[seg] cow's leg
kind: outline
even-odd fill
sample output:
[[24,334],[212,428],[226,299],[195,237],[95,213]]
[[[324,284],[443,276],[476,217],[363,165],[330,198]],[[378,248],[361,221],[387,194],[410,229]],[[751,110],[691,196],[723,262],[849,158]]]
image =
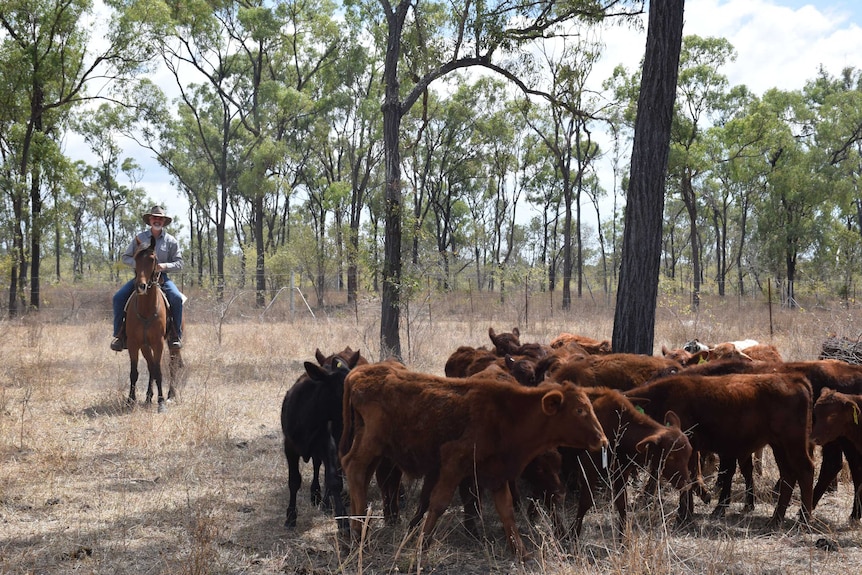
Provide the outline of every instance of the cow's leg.
[[412,529],[416,527],[421,521],[429,506],[430,493],[436,483],[438,475],[436,471],[432,474],[426,475],[423,481],[422,488],[420,494],[418,507],[415,514],[409,523],[409,528]]
[[848,444],[844,449],[844,453],[847,460],[854,487],[854,499],[851,514],[849,518],[851,523],[855,523],[859,522],[862,515],[862,503],[860,503],[860,490],[862,490],[862,458],[853,446]]
[[729,505],[730,499],[733,475],[736,469],[737,462],[737,458],[722,453],[719,458],[719,463],[718,484],[720,488],[718,503],[712,513],[712,518],[719,518],[724,516]]
[[317,506],[324,505],[324,507],[330,503],[327,498],[330,494],[327,492],[322,495],[320,483],[320,470],[322,463],[321,458],[315,453],[312,457],[312,480],[310,484],[310,500],[313,506]]
[[[595,503],[593,490],[598,484],[598,477],[595,470],[591,464],[579,464],[577,473],[579,477],[580,487],[578,493],[578,506],[574,529],[576,536],[580,536],[582,528],[583,520],[587,512],[592,508]],[[583,462],[583,457],[578,457],[579,462]]]
[[386,524],[393,525],[398,521],[400,508],[399,501],[399,493],[401,485],[402,472],[400,468],[387,458],[383,458],[376,467],[376,479],[383,499],[384,517]]
[[324,463],[324,471],[325,489],[331,498],[337,521],[340,530],[346,533],[349,529],[349,523],[342,497],[343,483],[341,470],[339,466],[337,454],[337,448],[334,438],[330,435],[327,436],[326,456]]
[[342,458],[342,465],[350,494],[351,524],[353,535],[358,539],[361,535],[367,511],[367,490],[372,476],[380,460],[380,456],[373,450],[374,442],[364,442],[364,434],[358,426],[355,431],[355,437],[350,449]]
[[627,517],[627,501],[626,478],[619,470],[613,474],[612,482],[614,503],[618,513],[619,522],[617,535],[621,540],[625,532]]
[[[752,512],[755,507],[755,495],[753,475],[755,470],[756,464],[752,456],[739,458],[739,468],[745,482],[745,503],[743,509],[743,513]],[[762,449],[758,451],[762,459]]]
[[297,519],[297,494],[301,487],[302,479],[299,466],[300,456],[285,444],[285,453],[288,466],[288,475],[289,501],[286,513],[285,528],[295,528]]
[[500,518],[508,541],[513,551],[522,561],[530,558],[530,554],[526,550],[516,526],[513,503],[511,493],[509,489],[508,482],[504,482],[502,487],[493,492],[496,509]]
[[459,487],[459,491],[463,506],[465,527],[469,533],[477,536],[479,532],[477,528],[481,514],[481,492],[473,477],[467,477],[460,482]]
[[[773,454],[777,464],[780,473],[778,485],[779,489],[778,500],[773,514],[767,525],[768,527],[773,528],[778,527],[784,519],[792,494],[793,489],[798,479],[802,479],[795,474],[799,471],[791,461],[784,447],[773,445]],[[803,515],[807,518],[807,514],[810,513],[811,495],[811,490],[809,489],[807,497],[803,489],[802,495],[803,501]],[[813,466],[812,468],[812,483],[813,481]]]
[[829,489],[831,484],[835,481],[842,466],[842,452],[843,452],[841,440],[837,440],[823,445],[821,450],[822,454],[822,458],[818,478],[813,491],[813,504],[815,507],[822,497]]
[[429,495],[429,500],[428,509],[421,534],[422,538],[429,537],[432,533],[440,516],[445,512],[449,505],[462,477],[456,470],[451,469],[449,470],[441,469],[439,476]]

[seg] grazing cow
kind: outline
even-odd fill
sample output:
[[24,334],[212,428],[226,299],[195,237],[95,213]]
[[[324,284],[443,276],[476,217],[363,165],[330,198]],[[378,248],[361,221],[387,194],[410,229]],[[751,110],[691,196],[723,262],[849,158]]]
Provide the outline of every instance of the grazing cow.
[[522,344],[520,341],[520,332],[516,326],[510,333],[502,333],[498,334],[491,328],[489,328],[489,336],[494,346],[494,353],[499,357],[505,357],[506,355],[519,356],[528,356],[537,360],[546,356],[550,349],[540,343],[526,343]]
[[[824,360],[772,363],[737,360],[722,360],[685,368],[682,373],[709,375],[736,373],[800,373],[808,379],[812,387],[812,400],[816,402],[824,388],[828,388],[849,394],[862,393],[862,367],[835,359],[822,359]],[[855,488],[853,505],[850,517],[851,521],[858,521],[862,515],[862,459],[845,437],[822,445],[822,455],[818,478],[813,491],[813,508],[819,501],[836,479],[842,467],[842,453],[848,463]],[[740,465],[746,480],[747,489],[751,489],[751,479]]]
[[[800,484],[803,518],[807,520],[813,507],[812,498],[814,466],[808,449],[812,403],[811,384],[802,374],[792,373],[740,374],[709,377],[681,374],[665,377],[625,393],[634,404],[641,405],[651,417],[660,417],[670,409],[679,415],[683,429],[690,430],[690,441],[695,452],[714,452],[720,456],[721,466],[719,478],[721,490],[713,516],[722,516],[729,504],[731,478],[738,459],[747,457],[757,449],[771,445],[781,475],[779,498],[769,525],[775,526],[784,519],[795,482]],[[686,493],[680,499],[680,519],[686,522],[691,516],[691,493]],[[696,472],[697,457],[692,457],[692,471]]]
[[509,354],[501,357],[483,347],[475,348],[468,346],[460,346],[456,351],[452,353],[445,364],[444,371],[446,377],[469,377],[480,373],[495,364],[500,370],[495,370],[495,376],[501,370],[512,376],[515,380],[523,385],[532,386],[537,385],[535,370],[536,360],[530,356],[513,356]]
[[860,425],[860,413],[862,413],[862,395],[856,394],[846,394],[828,388],[824,388],[814,407],[814,423],[811,436],[812,441],[819,445],[823,445],[843,437],[849,440],[858,452],[862,452],[862,425]]
[[551,341],[550,346],[553,349],[557,349],[567,345],[573,344],[579,347],[589,354],[595,355],[608,354],[612,352],[611,344],[609,340],[603,340],[601,341],[585,336],[568,333],[562,333]]
[[448,506],[455,491],[464,479],[470,478],[477,486],[491,491],[509,543],[519,557],[526,557],[526,550],[516,527],[509,483],[520,475],[527,463],[546,451],[561,445],[596,450],[608,443],[585,393],[575,386],[546,384],[531,388],[493,380],[445,378],[411,372],[380,363],[358,367],[346,378],[344,406],[345,431],[339,448],[350,494],[354,533],[361,532],[361,519],[366,514],[367,490],[370,476],[381,460],[388,460],[409,476],[424,476],[423,496],[430,502],[421,535],[430,536],[439,517]]
[[620,353],[603,355],[594,355],[572,359],[558,366],[555,370],[547,372],[545,377],[553,381],[570,381],[582,387],[607,387],[620,390],[632,389],[658,377],[675,373],[683,367],[677,362],[661,357],[638,354]]
[[[311,499],[313,504],[333,502],[336,513],[342,518],[346,513],[341,495],[342,483],[336,449],[343,427],[341,419],[344,379],[351,368],[364,360],[358,350],[352,353],[348,347],[345,351],[326,357],[317,349],[316,356],[321,365],[304,362],[305,371],[288,390],[284,397],[281,410],[281,425],[284,437],[284,452],[288,466],[288,479],[290,498],[286,514],[285,527],[294,528],[297,520],[296,499],[302,480],[299,468],[300,457],[306,461],[312,459],[314,476],[311,485]],[[325,493],[321,496],[319,471],[322,462],[324,469]],[[342,527],[347,528],[346,522],[342,522]]]
[[676,359],[684,365],[694,365],[706,361],[739,359],[749,361],[758,361],[777,362],[784,361],[776,346],[769,344],[761,344],[755,340],[750,339],[731,342],[725,342],[709,347],[696,339],[686,343],[682,349],[669,350],[663,345],[662,350],[663,355]]
[[467,377],[471,372],[476,373],[496,361],[498,357],[495,352],[489,350],[483,346],[478,348],[470,346],[460,346],[448,358],[444,368],[444,372],[447,377]]
[[[302,480],[299,468],[300,457],[306,461],[313,458],[313,466],[316,473],[322,461],[324,468],[326,493],[332,498],[336,512],[339,516],[344,517],[344,505],[341,499],[342,484],[335,451],[335,434],[340,427],[331,409],[342,396],[344,378],[348,371],[346,364],[336,357],[330,370],[305,361],[306,373],[287,391],[282,404],[281,421],[284,438],[284,452],[288,465],[288,479],[290,498],[286,514],[285,526],[291,528],[296,526],[296,496]],[[321,502],[319,476],[316,483],[312,483],[311,491],[312,503]]]
[[496,333],[493,327],[489,327],[488,335],[494,345],[494,354],[501,357],[507,354],[517,354],[518,350],[521,346],[519,329],[514,326],[511,332]]
[[606,388],[586,388],[585,392],[590,399],[597,417],[608,437],[610,457],[606,468],[601,461],[602,454],[587,453],[566,448],[559,448],[563,455],[564,475],[575,475],[580,478],[579,501],[575,526],[575,534],[580,535],[585,514],[593,505],[596,490],[602,485],[612,485],[612,498],[619,514],[619,534],[623,533],[626,520],[627,504],[626,483],[632,474],[645,467],[656,470],[678,490],[688,489],[691,477],[688,466],[692,451],[691,443],[681,429],[679,418],[672,412],[665,413],[664,424],[659,423],[639,410],[619,391]]

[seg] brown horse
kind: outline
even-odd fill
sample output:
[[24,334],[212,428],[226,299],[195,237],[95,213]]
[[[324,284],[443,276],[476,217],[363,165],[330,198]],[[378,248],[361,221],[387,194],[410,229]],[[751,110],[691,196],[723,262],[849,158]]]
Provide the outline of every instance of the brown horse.
[[[138,367],[139,351],[147,361],[149,376],[146,403],[152,402],[154,380],[157,388],[158,410],[162,413],[166,408],[163,395],[161,361],[165,345],[167,317],[167,305],[159,284],[158,262],[155,253],[155,237],[147,246],[136,238],[137,246],[134,257],[135,261],[135,291],[128,302],[126,317],[126,340],[130,358],[130,390],[128,400],[129,405],[136,403],[136,385],[139,374]],[[175,366],[181,366],[180,350],[171,350],[171,379],[168,399],[174,398],[173,379]]]

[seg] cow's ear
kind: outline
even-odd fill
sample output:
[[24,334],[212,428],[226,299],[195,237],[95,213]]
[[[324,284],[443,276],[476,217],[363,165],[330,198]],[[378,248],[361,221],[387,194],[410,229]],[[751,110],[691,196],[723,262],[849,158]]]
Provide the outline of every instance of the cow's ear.
[[689,364],[698,364],[706,362],[709,360],[710,350],[701,350],[691,355],[693,357],[689,360]]
[[674,428],[681,429],[681,421],[678,415],[674,411],[670,410],[665,414],[665,425]]
[[325,363],[326,357],[320,350],[318,347],[315,351],[315,357],[320,365],[322,365]]
[[488,334],[490,339],[493,341],[496,339],[496,334],[494,329],[492,328],[494,327],[489,327]]
[[642,454],[649,448],[650,444],[657,446],[659,445],[659,434],[654,434],[647,437],[637,443],[636,447],[636,451],[641,454]]
[[552,390],[545,394],[542,399],[542,407],[545,414],[552,416],[560,412],[564,397],[562,393],[558,390]]
[[520,333],[518,327],[513,327],[512,332],[510,332],[516,336],[516,337],[520,337]]
[[313,380],[319,381],[325,379],[326,373],[320,366],[311,362],[306,361],[304,364],[305,370],[309,377]]
[[361,351],[357,350],[356,351],[352,353],[347,362],[348,365],[348,369],[351,369],[356,366],[359,360],[360,356],[360,352]]
[[606,353],[610,353],[612,350],[611,344],[609,341],[605,340],[600,345],[599,350],[602,352]]
[[667,356],[670,352],[670,350],[663,344],[661,349],[662,353],[663,356]]

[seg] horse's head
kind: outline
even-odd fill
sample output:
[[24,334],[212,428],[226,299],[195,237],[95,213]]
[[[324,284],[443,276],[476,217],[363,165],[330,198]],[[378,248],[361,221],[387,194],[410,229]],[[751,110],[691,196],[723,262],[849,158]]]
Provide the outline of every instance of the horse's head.
[[143,295],[147,293],[148,288],[152,286],[157,281],[158,275],[157,269],[158,262],[155,253],[155,246],[156,238],[152,237],[149,245],[144,244],[136,236],[137,247],[134,255],[135,263],[135,284],[136,290],[139,295]]

